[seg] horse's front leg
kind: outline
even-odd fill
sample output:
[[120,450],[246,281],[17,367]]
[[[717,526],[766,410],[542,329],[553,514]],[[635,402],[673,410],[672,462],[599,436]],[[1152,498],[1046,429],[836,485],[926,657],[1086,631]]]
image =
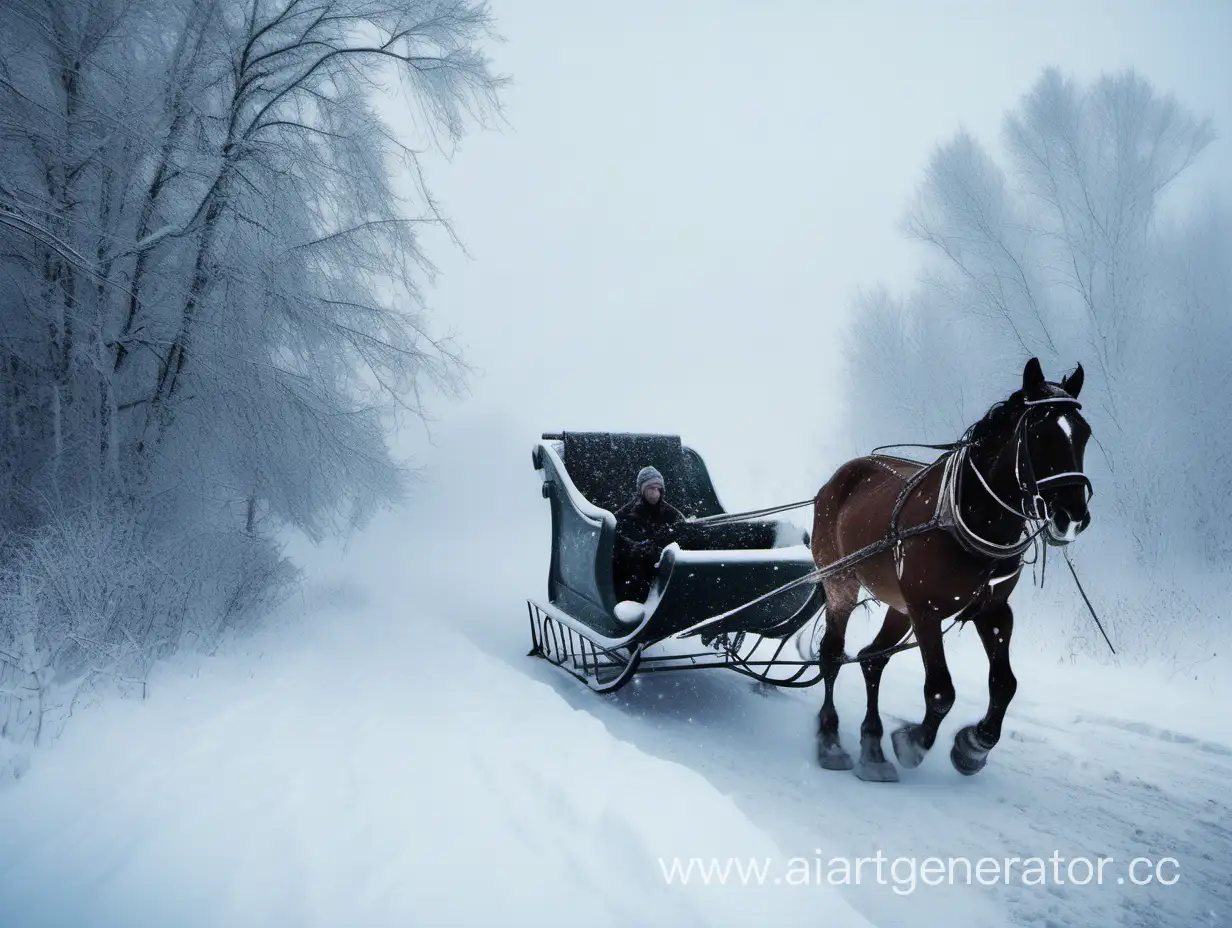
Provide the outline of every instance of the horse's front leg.
[[901,727],[892,734],[892,744],[899,763],[906,768],[913,768],[919,765],[935,742],[938,728],[954,703],[955,691],[945,658],[942,641],[941,616],[929,613],[922,616],[912,615],[912,623],[925,669],[924,693],[926,709],[923,722]]
[[1013,615],[1009,604],[1001,603],[985,611],[973,620],[989,660],[989,704],[984,718],[974,725],[964,727],[956,734],[950,760],[959,772],[969,776],[978,772],[985,766],[989,750],[997,744],[1001,735],[1003,719],[1017,688],[1017,682],[1009,663],[1009,649],[1013,626]]

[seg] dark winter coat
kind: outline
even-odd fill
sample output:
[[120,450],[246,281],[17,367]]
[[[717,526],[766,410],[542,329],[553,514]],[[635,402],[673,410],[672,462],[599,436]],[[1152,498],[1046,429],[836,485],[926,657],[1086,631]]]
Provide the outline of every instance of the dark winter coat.
[[618,600],[644,601],[649,592],[654,567],[663,548],[677,540],[686,518],[677,509],[662,499],[652,506],[640,495],[616,511],[616,543],[614,555],[614,577]]

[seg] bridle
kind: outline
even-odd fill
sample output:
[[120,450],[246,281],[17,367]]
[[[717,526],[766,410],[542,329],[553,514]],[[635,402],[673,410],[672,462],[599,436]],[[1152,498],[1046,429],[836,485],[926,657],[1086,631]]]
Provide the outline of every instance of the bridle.
[[[1036,473],[1029,442],[1030,418],[1036,407],[1065,404],[1079,410],[1082,404],[1073,397],[1065,395],[1024,401],[1025,408],[1014,427],[1014,470],[1021,502],[1019,509],[1004,500],[994,491],[969,454],[972,443],[964,443],[957,453],[970,468],[991,498],[1000,506],[1030,527],[1025,537],[1007,546],[981,537],[965,524],[957,504],[958,480],[953,481],[953,509],[958,528],[978,547],[990,554],[1004,552],[1003,556],[1014,556],[1023,552],[1047,527],[1051,520],[1048,504],[1042,493],[1042,489],[1079,485],[1088,489],[1087,501],[1094,495],[1094,487],[1089,477],[1081,471],[1064,471],[1040,477]],[[1064,544],[1049,534],[1045,536],[1050,544]]]

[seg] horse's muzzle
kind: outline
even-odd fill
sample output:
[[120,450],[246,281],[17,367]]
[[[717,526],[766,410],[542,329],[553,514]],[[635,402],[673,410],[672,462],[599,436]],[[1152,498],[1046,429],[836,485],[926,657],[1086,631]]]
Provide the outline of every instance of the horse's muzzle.
[[1077,518],[1073,517],[1064,506],[1057,505],[1053,515],[1046,524],[1045,537],[1048,543],[1055,546],[1063,546],[1073,542],[1089,526],[1091,519],[1090,512],[1084,506]]

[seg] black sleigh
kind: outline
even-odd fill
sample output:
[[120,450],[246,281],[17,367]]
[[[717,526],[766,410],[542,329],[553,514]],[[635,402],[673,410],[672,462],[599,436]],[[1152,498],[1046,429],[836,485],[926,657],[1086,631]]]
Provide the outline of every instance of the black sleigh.
[[[672,435],[595,432],[547,433],[533,451],[533,464],[542,477],[542,493],[551,505],[552,536],[546,600],[527,600],[532,644],[531,653],[568,671],[598,692],[615,691],[642,673],[723,667],[775,686],[811,686],[822,679],[817,662],[802,659],[787,643],[820,615],[825,603],[821,584],[797,581],[815,569],[806,533],[786,521],[764,520],[718,524],[692,521],[724,513],[702,457]],[[616,510],[634,496],[633,481],[639,468],[653,465],[664,475],[670,501],[687,517],[681,544],[674,543],[662,550],[646,603],[617,603],[613,572]]]

